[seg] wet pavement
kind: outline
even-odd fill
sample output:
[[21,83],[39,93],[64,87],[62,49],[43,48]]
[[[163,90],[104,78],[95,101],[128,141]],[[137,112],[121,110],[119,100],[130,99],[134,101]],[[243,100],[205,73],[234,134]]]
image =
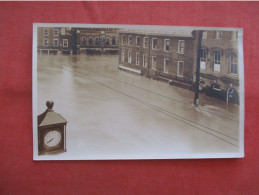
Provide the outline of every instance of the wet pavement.
[[193,107],[194,92],[141,76],[118,70],[118,55],[86,55],[82,54],[77,56],[61,55],[38,55],[38,100],[38,115],[46,110],[46,100],[54,100],[54,110],[66,118],[68,122],[67,129],[67,152],[50,157],[54,159],[108,159],[117,158],[121,159],[128,158],[169,158],[173,156],[184,157],[188,154],[192,155],[210,153],[234,153],[239,152],[239,105],[227,104],[220,100],[200,94],[200,107]]

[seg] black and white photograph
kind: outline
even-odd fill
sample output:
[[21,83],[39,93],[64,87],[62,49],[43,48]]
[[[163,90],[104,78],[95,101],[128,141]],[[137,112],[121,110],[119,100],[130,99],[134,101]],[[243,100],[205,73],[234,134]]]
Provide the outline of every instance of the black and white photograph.
[[33,28],[33,160],[86,160],[139,159],[183,159],[206,158],[244,158],[244,94],[243,29],[237,28],[209,27],[122,25],[88,24],[66,24],[34,23]]

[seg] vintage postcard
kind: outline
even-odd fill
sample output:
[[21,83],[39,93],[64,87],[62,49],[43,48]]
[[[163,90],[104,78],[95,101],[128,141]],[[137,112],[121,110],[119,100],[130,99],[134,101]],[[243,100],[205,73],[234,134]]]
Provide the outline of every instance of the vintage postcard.
[[243,51],[243,30],[238,28],[204,27],[116,25],[70,24],[56,24],[34,23],[33,28],[33,160],[72,160],[145,159],[176,159],[199,158],[239,158],[244,157],[244,74]]

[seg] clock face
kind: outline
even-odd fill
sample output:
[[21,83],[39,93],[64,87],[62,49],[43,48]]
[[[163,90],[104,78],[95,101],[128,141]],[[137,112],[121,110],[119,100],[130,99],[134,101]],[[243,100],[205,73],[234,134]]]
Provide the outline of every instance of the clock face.
[[51,130],[53,131],[49,131],[44,137],[44,142],[45,146],[50,147],[54,147],[58,145],[61,141],[61,134],[60,132],[56,130]]

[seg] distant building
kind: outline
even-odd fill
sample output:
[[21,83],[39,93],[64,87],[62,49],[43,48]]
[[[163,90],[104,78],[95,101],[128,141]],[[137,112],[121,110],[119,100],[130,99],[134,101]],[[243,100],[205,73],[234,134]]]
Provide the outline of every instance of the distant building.
[[72,44],[70,30],[69,28],[65,28],[45,27],[39,27],[38,30],[38,51],[41,53],[47,53],[45,54],[54,53],[54,54],[61,53],[69,53],[71,52]]
[[119,32],[120,41],[119,46],[119,69],[129,71],[159,80],[163,80],[182,87],[191,88],[193,79],[193,63],[197,61],[197,53],[194,52],[197,50],[197,41],[194,40],[193,31],[189,30],[173,30],[169,31],[163,30],[151,30],[147,31],[143,30],[127,30]]
[[[227,91],[232,93],[238,94],[239,88],[238,50],[238,31],[203,31],[202,36],[200,58],[200,76],[201,84],[205,89],[207,91],[213,88],[218,91],[218,94],[221,94],[221,98],[225,100]],[[234,101],[238,101],[236,96]],[[227,90],[231,87],[231,91]]]
[[113,28],[78,28],[77,31],[77,42],[78,48],[81,53],[94,54],[117,54],[118,52],[118,45],[119,43],[117,29]]

